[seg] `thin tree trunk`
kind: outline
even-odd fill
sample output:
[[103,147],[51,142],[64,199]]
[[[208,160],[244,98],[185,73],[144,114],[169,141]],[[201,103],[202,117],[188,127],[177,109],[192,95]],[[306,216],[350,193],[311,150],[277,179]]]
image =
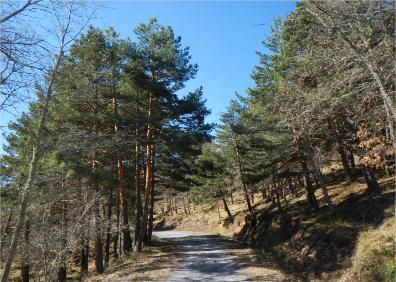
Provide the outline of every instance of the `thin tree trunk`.
[[105,254],[105,267],[108,267],[109,265],[110,255],[111,235],[111,229],[112,211],[113,193],[111,188],[109,188],[109,196],[107,206],[107,226],[106,235]]
[[272,170],[273,187],[273,193],[275,193],[276,199],[276,203],[278,207],[279,210],[282,211],[282,207],[281,205],[279,191],[279,187],[278,187],[276,178],[274,170],[273,172]]
[[[154,198],[155,190],[154,175],[154,171],[153,172],[153,176],[151,180],[150,202],[150,205],[149,218],[146,242],[147,244],[151,244],[152,240],[153,223],[154,217],[154,203],[155,199]],[[153,171],[155,166],[155,162],[154,155],[152,155],[152,160],[151,160],[153,167]]]
[[339,155],[340,153],[341,160],[343,167],[346,178],[351,182],[352,182],[355,180],[350,169],[347,156],[343,147],[339,145],[337,151],[338,149]]
[[227,202],[225,198],[225,195],[222,189],[221,188],[220,186],[219,188],[220,194],[221,194],[224,207],[225,210],[228,216],[228,218],[230,218],[231,220],[232,216],[232,215],[228,206]]
[[261,190],[262,197],[264,202],[267,200],[267,196],[265,187],[262,187]]
[[293,185],[292,179],[291,178],[289,169],[287,169],[286,172],[286,176],[290,192],[296,197],[298,196],[298,194],[294,186]]
[[94,179],[93,188],[93,189],[96,193],[94,202],[94,206],[93,210],[94,210],[95,232],[95,265],[97,273],[101,274],[104,270],[103,261],[103,252],[101,225],[100,206],[100,202],[98,198],[99,194],[99,186],[96,179],[95,181]]
[[[86,215],[83,215],[82,221],[81,240],[80,244],[81,244],[80,264],[80,268],[81,276],[82,276],[86,275],[88,271],[89,249],[89,236],[88,238],[89,230],[89,222],[90,222]],[[80,210],[81,214],[84,214],[84,208],[87,203],[88,199],[86,191],[83,191],[83,188],[81,182],[81,178],[78,178],[80,205]]]
[[351,168],[355,168],[356,166],[354,159],[354,156],[352,151],[350,150],[348,150],[348,158],[350,165]]
[[135,129],[135,189],[136,193],[135,197],[136,197],[135,201],[136,209],[135,219],[136,223],[135,228],[135,245],[137,244],[140,232],[141,226],[142,211],[141,194],[141,186],[140,184],[141,170],[139,154],[140,150],[138,139],[138,126],[136,122]]
[[248,192],[247,186],[244,177],[244,173],[241,161],[238,144],[236,137],[236,135],[233,131],[233,140],[234,142],[236,155],[238,168],[239,169],[240,181],[241,181],[245,197],[246,202],[248,207],[249,212],[252,213],[253,211],[253,209],[251,205],[249,197]]
[[276,206],[275,195],[274,189],[272,187],[271,192],[271,197],[272,205],[275,206]]
[[168,207],[171,214],[173,217],[172,203],[171,199],[171,195],[172,194],[168,193]]
[[307,201],[310,207],[316,210],[320,207],[319,206],[316,197],[314,193],[313,187],[309,174],[308,168],[305,160],[302,160],[301,163],[303,173],[305,181],[305,187],[307,194]]
[[173,199],[174,209],[175,213],[178,214],[177,198],[176,196],[175,196],[173,196],[174,201]]
[[27,282],[29,281],[30,271],[30,250],[29,252],[30,246],[30,222],[28,218],[25,223],[25,228],[23,250],[22,259],[21,272],[22,280],[23,282]]
[[116,231],[114,235],[113,236],[113,255],[115,260],[118,260],[119,256],[119,243],[118,245],[119,239],[119,232],[120,212],[119,197],[117,197],[115,198],[116,202],[115,204],[116,210]]
[[[101,224],[100,205],[100,198],[99,200],[100,190],[99,185],[95,175],[98,169],[98,164],[96,152],[94,150],[92,158],[92,172],[94,176],[92,186],[94,194],[95,199],[94,200],[94,205],[93,210],[94,214],[95,242],[95,265],[97,273],[101,274],[104,270],[103,261],[103,252]],[[94,99],[94,122],[93,131],[96,137],[98,134],[98,116],[97,118],[98,110],[98,88],[95,84]]]
[[287,196],[284,185],[283,186],[281,182],[282,188],[282,196],[285,202],[286,206],[288,206]]
[[[343,144],[339,133],[339,129],[336,127],[334,130],[337,142],[337,151],[339,152],[345,175],[347,179],[351,182],[352,182],[355,180],[353,176],[348,162],[348,158],[345,150],[345,146]],[[329,127],[332,129],[331,123],[329,123]]]
[[226,200],[224,196],[223,195],[222,199],[225,211],[227,212],[228,218],[232,218],[232,215],[229,208]]
[[63,199],[61,203],[61,244],[60,253],[61,251],[60,260],[60,266],[58,272],[58,281],[64,281],[66,280],[67,272],[67,240],[68,232],[67,234],[68,224],[67,218],[68,204],[67,195],[66,191],[65,182],[62,175],[62,187]]
[[381,191],[379,185],[375,176],[372,168],[368,166],[364,165],[362,167],[364,177],[367,184],[368,191],[371,193],[380,193]]

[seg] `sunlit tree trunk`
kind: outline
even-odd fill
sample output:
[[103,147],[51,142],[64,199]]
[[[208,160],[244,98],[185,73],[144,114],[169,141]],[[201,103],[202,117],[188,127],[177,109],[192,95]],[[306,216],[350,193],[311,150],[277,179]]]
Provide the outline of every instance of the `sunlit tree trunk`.
[[141,172],[140,160],[139,156],[140,148],[138,138],[138,126],[136,123],[135,134],[135,183],[136,197],[135,201],[136,209],[135,217],[136,215],[135,236],[135,245],[137,244],[141,228],[142,207],[141,198],[141,186],[140,182]]
[[[99,198],[100,194],[100,190],[98,181],[96,175],[98,168],[98,162],[96,152],[94,152],[92,156],[92,172],[94,176],[92,186],[94,194],[94,204],[93,208],[94,216],[95,240],[95,265],[97,273],[101,274],[104,270],[103,261],[103,251],[102,238],[101,225],[100,204],[100,200]],[[94,101],[94,117],[95,119],[94,124],[93,131],[96,137],[98,134],[98,123],[97,119],[98,109],[98,90],[95,84]]]
[[[146,239],[146,243],[151,244],[153,227],[154,215],[154,204],[155,198],[154,200],[155,188],[154,176],[154,172],[153,170],[153,175],[151,179],[150,201],[150,206],[149,217],[147,233]],[[152,157],[151,164],[152,162],[153,169],[154,171],[155,163],[155,158],[154,154],[150,157]],[[153,152],[154,150],[154,145],[153,147]]]
[[142,251],[142,246],[145,235],[147,229],[147,225],[149,209],[149,204],[151,187],[152,183],[153,173],[153,143],[152,145],[153,139],[153,127],[152,123],[154,98],[151,93],[149,99],[148,113],[148,117],[147,140],[147,151],[146,156],[147,160],[145,185],[144,202],[143,212],[142,225],[139,236],[137,247],[137,251],[140,252]]
[[238,167],[239,171],[240,179],[244,193],[245,198],[248,208],[249,212],[252,213],[253,211],[249,197],[248,191],[244,176],[244,173],[241,161],[238,143],[237,141],[236,134],[233,132],[232,131],[233,137],[233,138],[237,162]]
[[[128,219],[128,212],[127,195],[126,182],[122,155],[117,147],[116,155],[117,159],[117,168],[119,183],[119,194],[120,216],[120,229],[122,249],[123,253],[127,253],[131,252],[132,243],[131,241],[129,224]],[[113,102],[115,122],[114,127],[114,132],[117,137],[119,133],[119,123],[118,106],[117,101],[115,95],[115,86],[113,82]]]
[[222,187],[219,187],[219,191],[221,195],[223,204],[224,206],[224,208],[229,218],[232,218],[232,215],[227,203],[226,198],[225,200],[225,195],[222,189],[220,188]]

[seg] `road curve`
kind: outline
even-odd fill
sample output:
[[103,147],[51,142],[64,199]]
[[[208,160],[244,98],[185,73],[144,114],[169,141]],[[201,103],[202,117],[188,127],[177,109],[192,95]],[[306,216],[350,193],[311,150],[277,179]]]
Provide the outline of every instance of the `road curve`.
[[175,242],[178,247],[174,250],[179,259],[175,262],[175,266],[171,271],[169,276],[163,280],[167,282],[206,281],[219,281],[223,282],[232,281],[236,282],[247,281],[256,281],[256,279],[249,278],[243,271],[249,264],[246,260],[237,255],[233,254],[233,250],[241,249],[240,244],[227,240],[225,240],[218,236],[191,232],[177,231],[159,231],[153,233],[157,237]]

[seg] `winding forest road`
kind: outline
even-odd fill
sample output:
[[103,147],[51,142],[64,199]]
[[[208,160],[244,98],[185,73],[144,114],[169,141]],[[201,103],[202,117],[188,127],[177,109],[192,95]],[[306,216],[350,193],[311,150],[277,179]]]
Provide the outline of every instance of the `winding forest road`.
[[[160,238],[174,242],[176,247],[173,250],[176,254],[178,258],[168,277],[162,281],[168,282],[187,281],[219,281],[223,282],[232,281],[287,281],[282,273],[269,264],[263,265],[261,262],[259,266],[246,255],[246,250],[239,244],[230,240],[226,240],[218,236],[191,232],[177,231],[158,231],[153,234]],[[257,273],[247,270],[255,267],[261,270]]]

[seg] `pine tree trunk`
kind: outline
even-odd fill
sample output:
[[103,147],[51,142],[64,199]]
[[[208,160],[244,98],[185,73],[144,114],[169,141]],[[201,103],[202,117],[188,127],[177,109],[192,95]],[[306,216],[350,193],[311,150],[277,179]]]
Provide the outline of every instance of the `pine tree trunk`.
[[339,134],[339,129],[337,128],[334,129],[337,142],[337,149],[340,155],[345,175],[348,181],[352,182],[355,180],[353,176],[348,162],[348,158],[346,153],[345,148],[342,142],[341,138]]
[[30,257],[29,259],[30,251],[29,253],[30,245],[30,222],[28,218],[25,223],[25,228],[23,250],[22,259],[21,272],[22,280],[23,282],[27,282],[29,281],[30,263]]
[[232,219],[230,218],[232,218],[232,215],[229,208],[226,200],[224,196],[223,195],[222,199],[224,207],[225,210],[228,216],[228,218]]
[[[153,171],[153,176],[151,180],[150,202],[149,220],[148,225],[148,226],[146,242],[147,244],[151,244],[152,242],[153,222],[154,218],[154,196],[155,192],[154,187],[155,189],[154,177],[154,173]],[[155,162],[154,155],[151,157],[153,158],[151,162],[152,162],[153,168],[154,170]]]
[[261,190],[262,197],[264,202],[267,200],[267,196],[265,187],[262,187]]
[[348,157],[348,158],[350,165],[351,168],[355,168],[356,166],[354,159],[354,157],[353,152],[349,150]]
[[344,148],[339,145],[338,149],[337,149],[340,155],[342,164],[343,166],[344,172],[347,179],[348,180],[351,182],[352,182],[355,180],[350,169],[350,168],[347,156],[345,152]]
[[287,195],[285,189],[285,188],[282,184],[282,197],[286,205],[287,206],[288,206]]
[[320,169],[315,159],[314,153],[310,144],[309,143],[309,138],[308,134],[305,133],[303,137],[302,136],[303,140],[304,151],[306,152],[309,164],[313,169],[316,179],[318,180],[322,190],[324,196],[325,202],[326,202],[329,209],[330,213],[334,213],[334,207],[330,197],[328,193],[327,186],[323,177],[322,176]]
[[115,205],[116,209],[116,222],[115,227],[116,225],[116,231],[113,236],[113,255],[115,260],[118,260],[119,256],[119,243],[118,245],[119,239],[119,235],[120,237],[119,231],[120,223],[119,225],[120,219],[120,212],[119,197],[116,197],[116,201]]
[[173,197],[174,201],[173,200],[174,204],[174,209],[176,214],[178,214],[177,198],[176,196],[175,196]]
[[107,227],[106,234],[105,253],[105,267],[108,267],[109,265],[110,255],[111,235],[111,229],[112,213],[112,209],[113,193],[111,188],[109,188],[109,196],[107,206]]
[[281,205],[279,191],[279,187],[278,187],[276,178],[275,173],[273,170],[272,172],[273,188],[273,190],[272,188],[274,194],[275,194],[276,203],[278,207],[279,210],[282,211],[282,207]]
[[149,204],[150,194],[153,176],[153,162],[152,164],[154,154],[153,149],[153,130],[152,126],[153,104],[154,103],[153,98],[151,93],[149,99],[148,119],[149,121],[147,131],[147,156],[146,179],[145,186],[144,203],[142,225],[139,236],[137,247],[137,251],[140,252],[142,251],[142,246],[147,228],[148,215],[149,211]]
[[275,196],[276,198],[275,194],[274,189],[271,189],[271,196],[272,206],[276,206],[276,205]]
[[[100,191],[99,189],[99,185],[96,179],[94,179],[93,182],[93,190],[95,193],[95,197],[93,211],[94,211],[95,241],[95,265],[97,273],[101,274],[104,270],[103,261],[103,251],[101,225],[100,204],[99,195]],[[93,172],[97,171],[97,166],[96,155],[94,154],[93,160],[92,162]]]
[[233,131],[233,139],[235,147],[235,150],[238,168],[239,170],[240,180],[242,184],[243,189],[245,198],[248,208],[249,212],[252,213],[253,211],[253,209],[250,202],[247,186],[244,178],[244,174],[240,156],[238,144],[236,137],[236,135]]
[[[101,274],[104,270],[103,261],[103,255],[102,234],[101,227],[100,202],[99,196],[100,192],[98,181],[95,175],[94,177],[92,187],[93,193],[95,198],[94,199],[93,208],[94,216],[93,214],[94,219],[95,239],[95,265],[97,273]],[[98,124],[98,88],[95,84],[94,99],[94,122],[93,131],[96,137],[98,134],[99,127]],[[96,153],[94,150],[92,158],[92,171],[93,175],[97,174],[98,167],[98,163]]]
[[313,186],[310,178],[308,169],[307,164],[305,160],[302,160],[301,163],[303,173],[305,181],[305,186],[307,194],[307,201],[309,205],[312,209],[317,210],[319,207],[316,197],[314,193]]
[[169,192],[168,195],[168,202],[169,210],[172,216],[173,216],[172,202],[171,198],[171,194]]
[[294,186],[293,187],[293,183],[290,175],[290,173],[288,169],[286,171],[286,176],[289,188],[289,189],[294,196],[295,197],[299,196],[298,195],[298,194]]
[[228,218],[230,218],[231,220],[232,216],[232,215],[228,206],[227,202],[225,198],[225,195],[222,189],[220,188],[222,187],[219,187],[219,191],[222,196],[222,200],[224,207],[225,210],[228,216]]
[[369,193],[380,193],[381,191],[379,185],[375,176],[372,168],[368,166],[364,165],[362,167],[363,173],[367,186]]
[[81,239],[80,243],[81,245],[80,264],[80,268],[81,276],[85,276],[88,272],[89,249],[89,236],[88,238],[89,230],[89,220],[85,214],[85,207],[88,201],[87,192],[83,190],[83,188],[81,182],[81,178],[78,178],[80,205],[81,209],[80,211],[82,215],[82,222]]
[[[119,183],[119,193],[120,215],[120,224],[121,222],[120,230],[122,249],[123,254],[131,252],[132,244],[130,235],[130,231],[128,219],[128,214],[127,193],[125,176],[123,163],[123,159],[118,148],[116,153],[117,161],[117,168]],[[115,96],[116,92],[114,82],[113,84],[112,91],[113,99],[112,99],[114,110],[114,119],[115,117],[114,132],[117,137],[119,133],[119,125],[118,104]]]
[[63,199],[61,203],[61,242],[60,247],[61,245],[60,252],[61,252],[60,259],[60,266],[58,272],[58,281],[64,281],[66,280],[67,270],[67,240],[68,232],[67,234],[68,224],[67,218],[68,204],[65,183],[64,179],[62,179],[62,185]]
[[136,197],[135,201],[136,209],[136,213],[135,238],[135,245],[137,244],[141,228],[142,209],[141,196],[141,186],[140,184],[141,170],[139,154],[140,149],[139,147],[138,138],[138,131],[137,126],[136,124],[135,135],[136,140],[135,147],[135,183]]
[[279,192],[277,187],[274,188],[276,203],[277,205],[279,210],[282,211],[282,205],[281,205]]

